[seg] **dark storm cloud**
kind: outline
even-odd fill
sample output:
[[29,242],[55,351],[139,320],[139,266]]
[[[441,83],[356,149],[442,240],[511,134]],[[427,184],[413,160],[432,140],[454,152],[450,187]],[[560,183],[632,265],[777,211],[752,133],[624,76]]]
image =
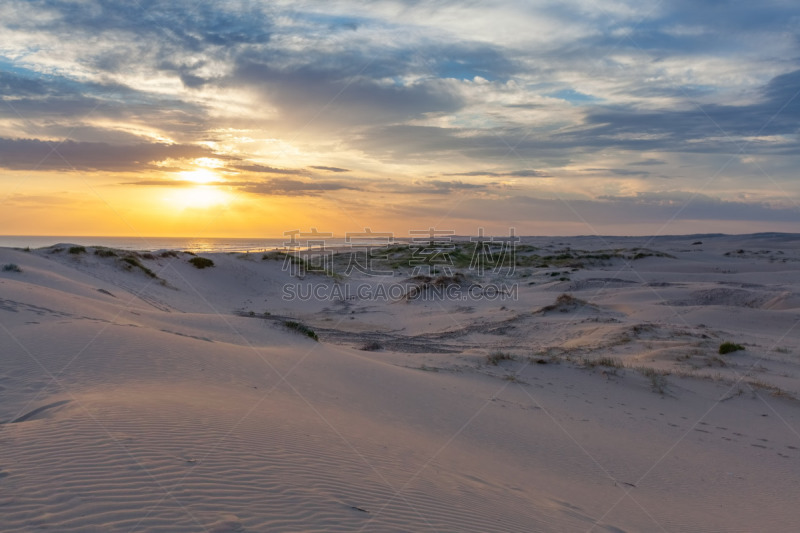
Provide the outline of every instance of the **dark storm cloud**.
[[0,167],[12,170],[58,170],[107,171],[124,172],[139,171],[153,163],[168,159],[183,159],[203,157],[219,157],[206,148],[192,145],[145,144],[125,145],[114,145],[105,143],[76,142],[71,140],[50,142],[33,139],[14,139],[0,138]]

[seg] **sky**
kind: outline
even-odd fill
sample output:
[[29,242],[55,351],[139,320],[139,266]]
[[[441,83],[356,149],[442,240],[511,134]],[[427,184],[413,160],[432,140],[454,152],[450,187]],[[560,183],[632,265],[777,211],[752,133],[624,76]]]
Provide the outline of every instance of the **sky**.
[[289,231],[358,232],[366,228],[403,237],[421,228],[472,234],[560,235],[638,235],[705,233],[800,232],[800,8],[795,1],[675,0],[292,1],[0,0],[0,234],[139,236],[278,237]]

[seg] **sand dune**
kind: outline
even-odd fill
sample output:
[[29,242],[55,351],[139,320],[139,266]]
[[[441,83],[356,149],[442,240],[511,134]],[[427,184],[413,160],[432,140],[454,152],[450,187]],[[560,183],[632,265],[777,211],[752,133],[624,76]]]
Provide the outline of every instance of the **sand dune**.
[[[751,236],[531,239],[513,274],[477,274],[462,266],[462,278],[416,280],[415,298],[284,298],[286,284],[320,287],[326,297],[348,284],[368,287],[371,295],[388,286],[386,278],[312,274],[294,278],[276,261],[253,254],[202,254],[216,265],[198,270],[184,253],[126,254],[89,247],[85,253],[69,253],[69,243],[30,252],[0,248],[0,264],[20,267],[0,272],[0,447],[0,508],[3,531],[209,531],[789,531],[800,521],[795,501],[800,490],[800,386],[797,357],[800,352],[800,239],[771,234]],[[515,298],[432,298],[438,285],[485,289],[504,283],[515,288]],[[726,340],[745,349],[722,355],[717,349]],[[397,283],[413,279],[411,269],[398,269]]]

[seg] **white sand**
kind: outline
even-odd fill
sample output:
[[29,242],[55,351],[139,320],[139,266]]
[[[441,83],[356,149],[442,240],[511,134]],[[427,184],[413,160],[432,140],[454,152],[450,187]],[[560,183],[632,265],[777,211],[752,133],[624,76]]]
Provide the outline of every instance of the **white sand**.
[[[312,283],[331,289],[338,281],[315,274],[298,281],[259,255],[204,254],[217,264],[201,271],[188,264],[189,255],[141,260],[164,284],[135,268],[127,272],[118,258],[62,252],[0,249],[0,265],[16,263],[23,272],[0,271],[0,531],[117,532],[152,531],[793,531],[800,522],[800,365],[800,239],[768,235],[658,238],[646,247],[673,257],[589,260],[575,272],[569,266],[519,267],[513,277],[470,277],[468,283],[517,283],[517,301],[285,301],[280,298],[285,283]],[[588,238],[528,239],[540,255],[636,248],[647,239]],[[319,333],[320,343],[284,326],[291,317]],[[728,339],[747,349],[720,356],[716,349]],[[515,358],[492,366],[485,356],[498,350]],[[387,280],[362,276],[341,281],[379,285]],[[579,299],[545,311],[563,292]],[[625,368],[596,365],[603,357],[617,359]],[[652,378],[636,366],[661,371]]]

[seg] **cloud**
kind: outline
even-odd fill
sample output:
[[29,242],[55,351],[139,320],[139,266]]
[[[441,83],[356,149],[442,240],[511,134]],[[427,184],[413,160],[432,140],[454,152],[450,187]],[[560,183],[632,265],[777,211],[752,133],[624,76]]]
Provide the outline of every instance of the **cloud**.
[[652,173],[646,171],[625,169],[613,168],[587,168],[582,171],[590,172],[609,173],[614,175],[625,176],[647,176]]
[[[593,127],[585,132],[595,143],[621,147],[647,146],[652,149],[718,152],[722,149],[735,150],[738,144],[747,144],[750,151],[787,151],[796,143],[790,138],[767,140],[767,136],[797,136],[800,117],[800,70],[792,72],[774,77],[760,90],[761,98],[758,102],[740,105],[708,104],[680,110],[667,109],[651,112],[640,112],[619,107],[598,108],[588,113],[586,122]],[[756,136],[766,138],[760,142],[751,142],[742,138]]]
[[702,220],[713,220],[787,222],[800,222],[800,208],[773,207],[763,202],[746,202],[722,200],[703,194],[686,191],[669,191],[665,192],[639,193],[634,196],[602,196],[597,199],[606,202],[612,207],[618,209],[627,214],[633,214],[641,220],[662,218],[666,220],[677,214],[681,219]]
[[784,154],[789,155],[796,151],[796,141],[800,119],[800,71],[775,77],[759,90],[760,99],[754,103],[738,105],[709,104],[692,106],[688,109],[667,109],[641,111],[625,106],[596,105],[586,109],[583,123],[566,131],[545,133],[533,136],[514,126],[503,126],[478,130],[456,127],[405,125],[374,126],[351,140],[353,146],[386,159],[420,158],[449,153],[455,153],[476,159],[494,160],[515,157],[540,161],[546,158],[561,158],[613,148],[633,152],[688,152],[709,154],[736,153],[744,148],[750,153]]
[[56,207],[60,209],[75,207],[76,199],[63,196],[48,195],[13,194],[3,200],[4,205],[16,205],[29,207],[52,208]]
[[[544,223],[555,229],[553,234],[575,234],[575,227],[585,234],[602,233],[603,228],[625,226],[627,234],[641,234],[641,227],[646,226],[652,228],[687,227],[686,223],[693,223],[696,232],[702,222],[724,221],[740,223],[739,228],[750,222],[793,224],[800,222],[800,209],[774,207],[758,202],[739,202],[725,201],[689,192],[675,192],[670,194],[640,195],[629,197],[611,196],[595,199],[562,199],[544,198],[528,195],[467,197],[460,200],[450,213],[449,220],[499,222],[509,227],[535,227]],[[435,217],[440,210],[436,203],[417,203],[408,207],[407,217]]]
[[292,175],[302,174],[304,170],[298,169],[294,169],[280,168],[257,164],[249,164],[247,165],[235,165],[234,168],[240,170],[249,172],[273,174]]
[[[520,203],[502,195],[497,182],[513,180],[519,197],[534,193],[544,177],[556,193],[575,193],[574,177],[579,178],[585,197],[636,186],[644,196],[666,177],[683,189],[724,168],[724,179],[710,185],[798,198],[793,185],[769,192],[758,177],[767,174],[780,184],[792,184],[800,160],[797,150],[800,116],[800,43],[796,36],[796,6],[781,0],[749,4],[727,0],[700,3],[621,0],[599,6],[588,0],[542,3],[496,0],[487,3],[421,0],[298,2],[204,2],[10,0],[2,5],[3,49],[0,60],[0,167],[15,170],[125,172],[153,170],[153,162],[218,157],[243,178],[228,185],[253,194],[307,195],[379,189],[380,178],[404,176],[390,194],[430,195],[439,208],[443,197],[468,191],[504,198],[491,204],[501,217]],[[636,218],[647,208],[658,214],[669,207],[634,195],[596,199],[574,204],[592,214],[611,207]],[[774,209],[757,204],[731,205],[704,200],[709,212],[732,217],[735,209],[754,217],[773,216]],[[45,139],[60,139],[56,153]],[[338,181],[309,179],[340,174]],[[448,177],[490,182],[476,185]],[[744,152],[750,159],[727,164]],[[135,183],[156,186],[155,179]]]
[[233,74],[225,81],[219,83],[224,86],[249,86],[258,91],[263,101],[279,108],[282,122],[293,124],[299,123],[312,128],[377,124],[420,117],[428,113],[448,113],[458,111],[464,104],[463,98],[452,83],[439,79],[426,79],[410,82],[394,81],[366,76],[363,70],[382,58],[357,53],[331,55],[310,53],[300,64],[274,65],[267,57],[244,55],[238,58]]
[[292,179],[287,179],[277,178],[262,182],[241,184],[238,189],[243,192],[260,195],[291,196],[317,196],[326,192],[346,190],[354,191],[359,189],[353,185],[341,182],[323,181],[304,181]]
[[485,171],[474,171],[451,173],[443,174],[446,176],[474,176],[497,177],[521,177],[525,178],[534,177],[552,177],[549,173],[543,171],[528,169],[523,169],[521,170],[507,171],[503,172]]
[[442,180],[418,180],[413,183],[413,187],[409,189],[404,189],[404,192],[409,192],[417,194],[448,194],[459,191],[476,190],[485,190],[491,186],[488,184],[478,184],[466,183],[459,180],[448,181]]
[[[136,136],[132,131],[164,132],[163,137],[180,138],[206,127],[206,111],[196,103],[138,90],[112,81],[98,82],[72,79],[63,75],[43,75],[30,69],[16,68],[9,71],[0,71],[0,112],[0,119],[15,122],[14,136],[43,137],[65,137],[77,141],[113,137],[118,140],[125,135]],[[0,69],[4,65],[0,56]]]
[[174,145],[155,143],[141,143],[133,145],[113,145],[108,143],[64,141],[46,141],[35,139],[14,139],[0,138],[0,167],[12,170],[52,170],[67,171],[71,170],[92,171],[130,172],[141,171],[146,168],[152,168],[153,163],[169,159],[192,159],[202,157],[223,157],[202,146],[190,145]]
[[666,161],[660,159],[650,158],[643,160],[639,161],[635,161],[628,163],[628,165],[637,166],[646,166],[661,165],[666,164]]
[[311,168],[318,170],[337,173],[348,172],[349,172],[349,169],[335,167],[325,166],[311,166]]
[[221,187],[255,195],[276,196],[318,196],[326,192],[349,190],[361,190],[354,185],[335,181],[310,181],[287,178],[274,178],[269,180],[247,181],[223,181],[200,184],[187,180],[159,179],[150,179],[138,180],[122,183],[126,185],[164,187]]
[[40,96],[50,93],[49,89],[46,83],[32,76],[23,76],[12,72],[0,70],[0,94],[5,95],[14,95],[15,98],[19,98],[33,96]]
[[197,182],[186,180],[155,179],[150,179],[148,180],[138,180],[120,183],[123,185],[150,186],[179,187],[199,186]]

